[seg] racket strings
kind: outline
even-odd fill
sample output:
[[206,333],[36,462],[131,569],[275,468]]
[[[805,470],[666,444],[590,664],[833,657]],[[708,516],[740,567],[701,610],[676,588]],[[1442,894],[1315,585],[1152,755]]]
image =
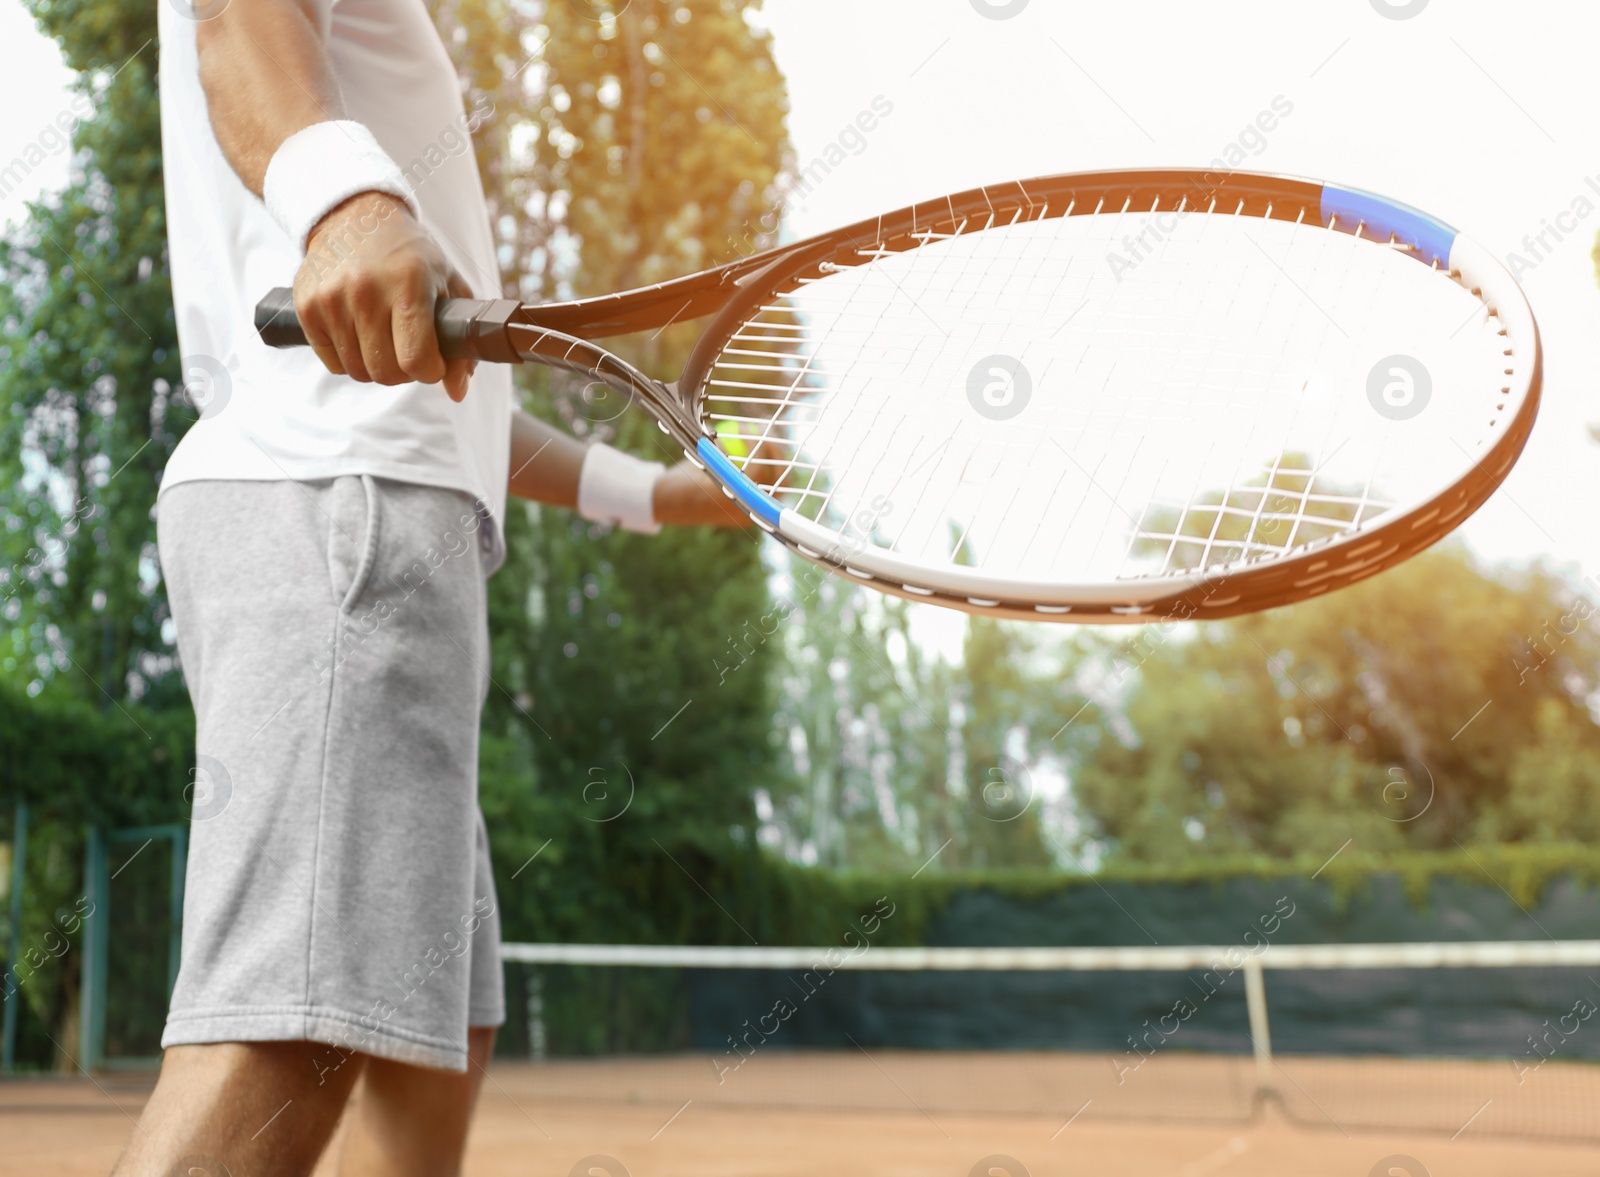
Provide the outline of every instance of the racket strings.
[[[1269,492],[1264,489],[1257,497],[1258,505],[1251,514],[1245,537],[1226,547],[1225,563],[1254,554],[1284,550],[1276,545],[1252,544]],[[1213,564],[1222,522],[1232,509],[1225,497],[1219,509],[1215,511],[1211,531],[1197,563],[1203,569]],[[1285,459],[1291,457],[1288,451],[1280,448],[1272,457],[1271,466],[1264,479],[1266,488],[1274,487]],[[1286,362],[1288,348],[1286,343],[1274,355],[1269,382],[1282,371]],[[1248,477],[1241,461],[1229,483],[1237,489],[1244,480],[1248,498]],[[1267,297],[1269,304],[1282,293],[1283,282],[1274,278]],[[1291,434],[1306,400],[1302,397],[1295,400],[1295,414],[1288,423]],[[1258,323],[1252,347],[1259,346],[1262,342],[1265,320],[1264,316]],[[1296,321],[1308,311],[1303,302],[1296,305]],[[1325,345],[1327,328],[1325,323],[1318,343],[1319,350]],[[1318,234],[1318,238],[1325,257],[1327,234]],[[1287,270],[1279,265],[1281,277],[1287,278]],[[1174,570],[1168,564],[1161,571]],[[1291,238],[1291,249],[1297,239]],[[1298,240],[1306,240],[1303,234]]]
[[[1470,461],[1448,439],[1476,449],[1503,377],[1505,342],[1482,300],[1384,245],[1297,221],[1204,210],[1190,195],[1105,201],[1072,216],[1038,205],[920,227],[908,237],[859,247],[860,265],[837,265],[771,295],[722,349],[703,394],[702,410],[736,460],[786,505],[837,530],[879,500],[870,543],[929,565],[968,563],[1001,576],[1114,580],[1272,557],[1373,523]],[[1368,374],[1389,353],[1416,359],[1433,379],[1435,419],[1424,432],[1374,404]]]

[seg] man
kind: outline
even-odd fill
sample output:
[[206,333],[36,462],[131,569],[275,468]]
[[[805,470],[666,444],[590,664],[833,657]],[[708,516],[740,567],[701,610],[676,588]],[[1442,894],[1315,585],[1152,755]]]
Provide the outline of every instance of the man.
[[[161,1075],[117,1173],[306,1174],[322,1152],[360,1076],[341,1155],[343,1173],[440,1174],[457,1172],[473,1101],[503,1013],[497,911],[476,787],[477,725],[488,676],[484,581],[503,560],[506,491],[634,528],[741,521],[691,465],[663,469],[602,446],[585,446],[514,409],[509,370],[442,359],[431,323],[442,296],[499,297],[495,252],[455,73],[420,0],[223,0],[188,20],[173,2],[160,7],[162,127],[174,298],[186,364],[214,374],[208,403],[168,464],[158,502],[161,557],[197,723],[197,779],[180,972],[165,1033]],[[255,300],[293,275],[297,310],[315,351],[266,349],[250,329]]]

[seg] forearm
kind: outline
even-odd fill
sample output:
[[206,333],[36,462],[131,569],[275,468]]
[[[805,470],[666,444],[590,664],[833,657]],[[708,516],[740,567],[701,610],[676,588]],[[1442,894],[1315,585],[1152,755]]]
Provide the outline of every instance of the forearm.
[[[519,409],[513,412],[509,490],[515,496],[562,507],[577,508],[585,461],[592,447]],[[748,517],[732,504],[708,476],[685,459],[659,474],[650,493],[649,512],[656,524],[683,526],[706,525],[737,528],[748,526]]]
[[287,138],[308,126],[345,117],[344,104],[328,58],[322,35],[309,10],[296,0],[253,0],[227,5],[219,16],[198,24],[197,35],[201,80],[213,129],[223,153],[247,187],[260,197],[266,170],[274,154]]
[[509,489],[512,495],[544,503],[570,508],[577,506],[579,480],[587,446],[563,431],[518,409],[513,411]]

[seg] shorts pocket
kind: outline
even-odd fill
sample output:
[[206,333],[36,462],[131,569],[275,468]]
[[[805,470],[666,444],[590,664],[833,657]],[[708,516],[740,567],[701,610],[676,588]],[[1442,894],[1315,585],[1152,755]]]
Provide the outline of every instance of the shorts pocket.
[[381,522],[381,499],[374,477],[365,475],[334,478],[327,497],[330,526],[328,536],[328,565],[331,591],[341,613],[349,614],[366,589],[376,564]]

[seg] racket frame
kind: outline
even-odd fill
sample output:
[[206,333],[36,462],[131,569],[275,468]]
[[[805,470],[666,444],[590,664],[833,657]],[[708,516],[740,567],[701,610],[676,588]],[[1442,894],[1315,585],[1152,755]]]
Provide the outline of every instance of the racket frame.
[[702,332],[675,389],[688,412],[693,412],[721,352],[758,309],[788,289],[831,272],[830,267],[858,264],[857,250],[895,252],[960,232],[976,219],[981,225],[1094,212],[1204,212],[1320,225],[1402,251],[1481,297],[1507,343],[1501,407],[1491,427],[1493,440],[1461,479],[1426,499],[1380,516],[1377,522],[1308,543],[1286,555],[1216,564],[1200,571],[1074,584],[995,577],[967,567],[937,568],[862,544],[779,504],[716,447],[714,430],[702,421],[695,456],[764,529],[804,557],[879,591],[976,613],[1034,620],[1135,623],[1168,618],[1222,618],[1276,607],[1351,585],[1422,552],[1455,528],[1497,489],[1520,455],[1536,415],[1543,367],[1537,327],[1526,297],[1511,274],[1488,250],[1427,213],[1369,192],[1282,175],[1166,170],[1070,174],[977,189],[899,210],[787,248],[758,268],[749,265],[729,277],[736,290]]

